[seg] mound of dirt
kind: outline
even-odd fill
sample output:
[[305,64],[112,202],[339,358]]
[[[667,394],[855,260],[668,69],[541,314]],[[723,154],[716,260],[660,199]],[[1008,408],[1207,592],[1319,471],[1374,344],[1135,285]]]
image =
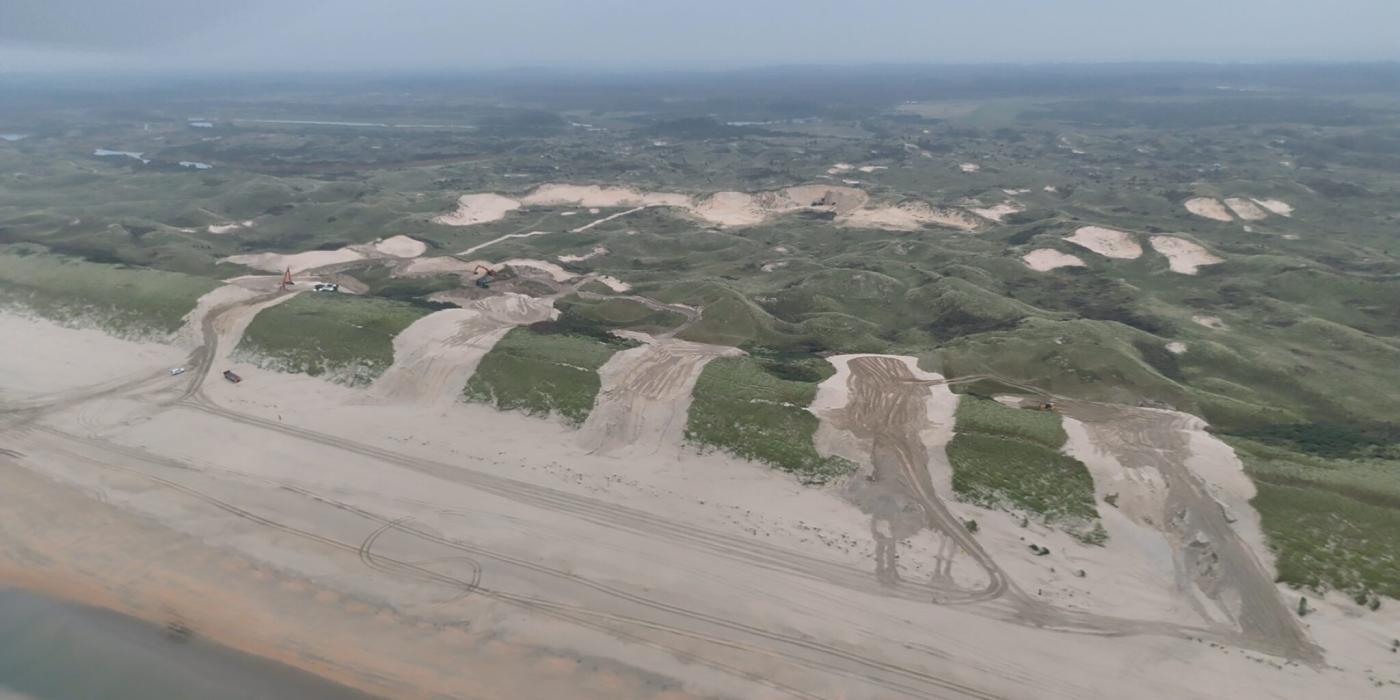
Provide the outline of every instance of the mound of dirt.
[[1143,251],[1140,245],[1130,233],[1096,226],[1086,226],[1078,229],[1070,236],[1064,239],[1105,257],[1120,259],[1135,259],[1141,256]]
[[1182,238],[1171,236],[1155,235],[1150,238],[1150,243],[1155,250],[1168,258],[1170,269],[1180,274],[1195,275],[1200,267],[1222,263],[1224,259],[1214,255],[1197,243]]
[[306,270],[337,264],[357,261],[367,258],[366,254],[352,247],[346,247],[329,251],[309,251],[295,254],[265,253],[236,255],[221,259],[220,262],[228,262],[256,269],[274,272],[281,272],[289,269],[294,274]]

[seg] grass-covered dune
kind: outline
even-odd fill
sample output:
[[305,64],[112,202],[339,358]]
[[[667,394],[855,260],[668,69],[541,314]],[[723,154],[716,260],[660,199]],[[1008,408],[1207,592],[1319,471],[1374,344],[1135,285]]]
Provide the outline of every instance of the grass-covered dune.
[[393,363],[393,338],[431,310],[409,303],[378,298],[336,294],[303,293],[285,302],[263,310],[249,326],[235,353],[235,358],[269,369],[319,376],[350,386],[368,385]]
[[555,415],[569,425],[581,425],[590,414],[601,386],[598,370],[618,351],[635,345],[630,341],[604,335],[585,335],[568,332],[547,332],[558,326],[543,324],[536,329],[519,326],[506,334],[483,359],[464,389],[466,399],[490,404],[502,410],[513,410],[540,417]]
[[820,422],[806,409],[816,397],[817,384],[832,373],[830,365],[815,359],[751,357],[715,359],[706,365],[697,382],[685,433],[688,441],[699,446],[719,449],[739,457],[764,463],[794,474],[806,483],[823,483],[854,470],[854,465],[840,457],[823,457],[816,452],[812,439]]
[[199,297],[218,286],[215,280],[159,270],[89,262],[74,258],[49,254],[37,246],[18,245],[0,247],[0,306],[16,307],[61,323],[94,326],[113,334],[126,337],[160,337],[172,333],[181,326],[183,317],[193,309]]
[[1083,462],[1059,452],[1067,439],[1058,414],[1007,407],[996,401],[965,395],[960,401],[955,417],[955,436],[946,449],[953,468],[953,490],[959,499],[985,507],[1019,513],[1056,526],[1086,543],[1099,544],[1106,540],[1107,534],[1098,520],[1092,478]]

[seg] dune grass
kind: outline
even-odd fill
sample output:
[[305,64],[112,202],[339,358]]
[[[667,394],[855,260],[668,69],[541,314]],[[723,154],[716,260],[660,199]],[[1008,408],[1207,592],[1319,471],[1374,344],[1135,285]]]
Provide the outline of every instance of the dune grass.
[[79,325],[92,325],[113,334],[128,337],[164,336],[178,329],[184,316],[192,310],[199,297],[218,286],[215,280],[166,271],[90,262],[46,253],[36,246],[12,246],[0,249],[0,305],[15,306],[57,322]]
[[235,353],[235,358],[268,369],[320,377],[351,386],[368,385],[393,363],[393,339],[416,320],[429,313],[428,309],[401,301],[337,294],[303,293],[285,302],[263,310],[249,326]]
[[569,425],[581,425],[590,414],[601,386],[598,370],[616,352],[635,345],[632,341],[562,332],[542,332],[526,327],[517,327],[506,334],[484,358],[463,391],[467,399],[490,404],[501,410],[516,410],[535,417],[555,415]]
[[1101,544],[1108,537],[1098,520],[1092,478],[1083,462],[1059,452],[1067,438],[1056,413],[1011,408],[991,400],[964,395],[956,413],[956,434],[946,449],[953,468],[953,490],[959,499],[985,507],[1025,514],[1057,527],[1088,544]]
[[794,474],[805,483],[820,484],[850,472],[856,466],[840,457],[823,457],[817,453],[812,440],[820,421],[805,408],[815,399],[818,384],[830,371],[822,373],[812,365],[749,357],[715,359],[707,364],[697,382],[686,428],[686,439],[694,445],[718,449],[739,457],[763,463]]

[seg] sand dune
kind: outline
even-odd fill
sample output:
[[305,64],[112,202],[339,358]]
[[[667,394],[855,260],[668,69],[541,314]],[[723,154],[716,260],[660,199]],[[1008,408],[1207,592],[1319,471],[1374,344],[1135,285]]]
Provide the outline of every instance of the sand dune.
[[1121,231],[1095,226],[1086,226],[1078,229],[1065,240],[1103,256],[1118,259],[1136,259],[1142,255],[1143,250],[1132,234]]
[[1290,217],[1294,210],[1292,206],[1286,202],[1276,199],[1253,199],[1254,203],[1274,214],[1286,217]]
[[1232,217],[1220,200],[1206,197],[1198,197],[1187,200],[1184,204],[1185,208],[1192,214],[1217,221],[1226,222],[1234,221]]
[[1045,248],[1034,250],[1022,256],[1023,262],[1031,269],[1042,272],[1064,267],[1084,267],[1085,263],[1079,257],[1052,249]]
[[378,252],[395,257],[408,258],[415,258],[427,251],[427,244],[405,235],[398,235],[375,243],[373,248]]
[[1179,237],[1159,235],[1155,235],[1150,238],[1150,243],[1155,250],[1168,258],[1170,270],[1182,274],[1195,275],[1200,267],[1222,263],[1224,259],[1214,255],[1197,243]]
[[1268,217],[1268,212],[1260,208],[1254,201],[1247,199],[1235,197],[1225,198],[1225,203],[1234,214],[1243,220],[1250,221],[1262,220]]
[[432,218],[433,223],[455,226],[468,226],[500,220],[509,212],[520,208],[521,203],[515,199],[492,193],[462,195],[458,198],[456,211]]
[[1001,222],[1005,216],[1006,216],[1024,211],[1022,207],[1012,202],[1006,202],[986,208],[971,208],[970,211],[984,218],[997,222]]

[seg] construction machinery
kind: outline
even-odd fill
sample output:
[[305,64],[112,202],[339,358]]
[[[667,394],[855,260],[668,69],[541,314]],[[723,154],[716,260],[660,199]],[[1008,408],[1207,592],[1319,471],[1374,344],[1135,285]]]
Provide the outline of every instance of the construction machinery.
[[281,291],[286,291],[289,287],[293,286],[292,275],[289,267],[285,269],[285,270],[281,280],[280,287]]
[[479,288],[488,289],[496,274],[494,270],[483,265],[477,265],[472,274],[480,274],[475,281],[475,285]]

